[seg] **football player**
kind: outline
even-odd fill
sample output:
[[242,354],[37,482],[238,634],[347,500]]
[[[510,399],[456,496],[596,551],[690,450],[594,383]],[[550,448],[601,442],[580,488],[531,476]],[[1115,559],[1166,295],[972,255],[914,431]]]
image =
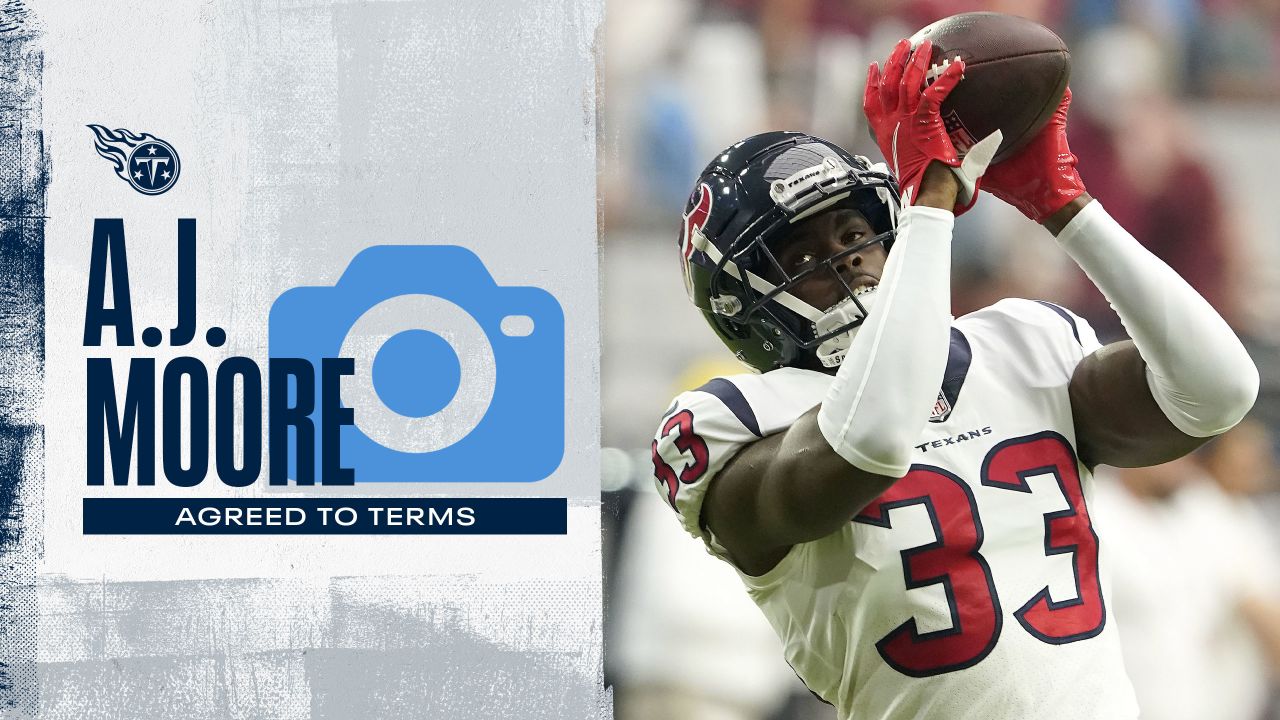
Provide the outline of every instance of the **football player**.
[[[881,69],[870,67],[864,106],[888,168],[804,133],[771,132],[749,138],[720,153],[699,177],[687,208],[679,245],[687,290],[714,330],[739,359],[761,372],[713,380],[676,398],[661,420],[651,448],[658,488],[688,531],[734,568],[782,641],[786,658],[809,688],[838,709],[840,718],[1133,718],[1137,712],[1107,601],[1106,559],[1088,507],[1094,465],[1143,466],[1179,457],[1239,422],[1257,396],[1258,371],[1228,325],[1187,283],[1134,240],[1086,193],[1064,135],[1070,92],[1047,127],[1017,155],[988,169],[999,135],[980,141],[961,159],[948,137],[938,108],[962,77],[963,63],[951,63],[931,85],[925,82],[931,48],[926,41],[914,54],[903,40]],[[1101,347],[1086,321],[1053,304],[1011,298],[955,320],[949,312],[950,247],[954,217],[972,205],[981,187],[1045,226],[1111,302],[1133,340]]]

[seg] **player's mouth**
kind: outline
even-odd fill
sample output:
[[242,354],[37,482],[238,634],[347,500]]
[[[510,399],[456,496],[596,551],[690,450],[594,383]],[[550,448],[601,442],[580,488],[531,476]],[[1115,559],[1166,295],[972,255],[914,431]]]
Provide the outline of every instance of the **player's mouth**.
[[879,278],[868,274],[860,274],[854,278],[850,285],[853,290],[855,295],[865,292],[867,288],[874,288],[879,283]]
[[864,304],[872,298],[878,286],[879,278],[868,275],[861,275],[848,283],[848,287],[852,290],[852,294],[841,293],[841,297],[825,309],[824,314],[831,314],[843,305],[848,305],[855,297],[860,302]]
[[[818,360],[826,367],[837,367],[843,359],[853,337],[874,306],[879,279],[869,275],[859,275],[849,285],[853,291],[823,313],[814,323],[815,337],[827,337],[819,346],[817,350]],[[856,326],[843,332],[836,333],[837,329],[846,327],[852,323]]]

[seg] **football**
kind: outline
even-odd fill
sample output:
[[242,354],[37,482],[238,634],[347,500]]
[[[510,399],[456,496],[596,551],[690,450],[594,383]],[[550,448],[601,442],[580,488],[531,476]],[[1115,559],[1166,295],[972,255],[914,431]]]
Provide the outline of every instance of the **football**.
[[920,30],[910,39],[913,49],[927,39],[933,43],[929,80],[940,74],[947,64],[958,57],[965,62],[964,78],[943,104],[941,112],[953,144],[961,152],[998,129],[1003,132],[1003,139],[992,163],[997,163],[1013,154],[1031,140],[1048,121],[1064,95],[1070,72],[1070,53],[1061,39],[1048,28],[1025,18],[994,12],[971,12],[944,18]]

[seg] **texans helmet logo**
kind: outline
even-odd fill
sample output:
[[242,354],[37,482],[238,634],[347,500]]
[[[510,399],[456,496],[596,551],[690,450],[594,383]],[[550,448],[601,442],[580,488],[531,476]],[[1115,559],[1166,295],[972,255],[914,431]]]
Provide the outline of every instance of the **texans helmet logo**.
[[693,208],[684,215],[684,225],[682,241],[682,250],[683,256],[686,261],[692,256],[694,234],[702,229],[706,223],[712,208],[712,191],[706,183],[701,183],[698,190],[698,198]]
[[694,237],[705,225],[712,209],[712,191],[706,183],[701,183],[697,191],[697,198],[692,209],[683,215],[683,227],[681,241],[681,265],[686,291],[692,300],[694,297],[693,281],[691,267],[691,260],[694,247]]

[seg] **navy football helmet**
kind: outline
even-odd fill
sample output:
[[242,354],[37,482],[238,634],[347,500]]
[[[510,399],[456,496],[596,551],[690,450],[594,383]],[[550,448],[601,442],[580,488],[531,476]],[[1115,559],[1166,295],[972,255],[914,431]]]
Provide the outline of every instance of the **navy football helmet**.
[[[702,172],[687,203],[680,239],[681,261],[687,292],[715,332],[739,360],[763,372],[785,366],[839,366],[853,331],[866,317],[875,288],[852,289],[837,270],[838,261],[877,243],[891,249],[900,205],[898,185],[887,167],[854,155],[823,139],[797,132],[769,132],[747,138],[721,152]],[[798,273],[787,273],[775,256],[796,223],[825,211],[847,207],[863,213],[876,235]],[[831,308],[815,308],[788,291],[812,273],[832,272],[842,283],[846,297]]]

